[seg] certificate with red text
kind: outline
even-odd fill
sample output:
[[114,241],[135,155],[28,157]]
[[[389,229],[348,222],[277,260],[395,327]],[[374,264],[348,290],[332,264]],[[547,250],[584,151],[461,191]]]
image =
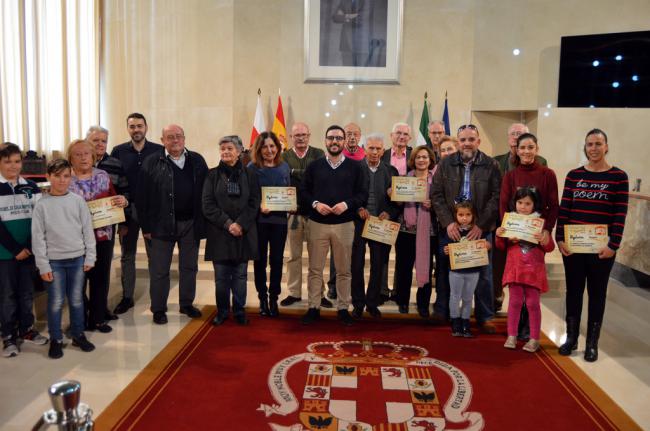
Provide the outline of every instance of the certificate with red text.
[[608,226],[601,224],[572,224],[564,226],[565,234],[565,244],[571,253],[596,254],[606,247],[609,241]]
[[124,209],[113,204],[113,197],[108,197],[87,202],[91,214],[93,229],[95,229],[125,222],[125,216]]
[[392,176],[391,193],[390,200],[397,202],[421,202],[427,199],[426,193],[427,187],[427,178],[419,178],[411,176]]
[[488,265],[489,264],[487,240],[483,239],[472,241],[466,240],[449,244],[450,269],[454,270],[470,268]]
[[361,237],[390,245],[394,245],[399,232],[400,224],[386,219],[381,221],[378,217],[370,216],[365,222]]
[[514,238],[536,244],[539,242],[534,235],[542,232],[544,224],[544,219],[527,215],[523,215],[511,212],[505,213],[501,226],[507,231],[500,237],[510,238]]

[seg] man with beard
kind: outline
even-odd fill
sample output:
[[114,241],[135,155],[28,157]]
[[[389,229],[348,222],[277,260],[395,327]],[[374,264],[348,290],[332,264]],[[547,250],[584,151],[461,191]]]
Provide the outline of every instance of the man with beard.
[[336,124],[327,129],[325,136],[326,156],[316,160],[307,166],[301,186],[300,198],[303,207],[309,208],[309,231],[308,244],[309,264],[308,287],[308,310],[302,320],[303,324],[311,324],[320,317],[321,292],[323,281],[323,271],[328,250],[331,248],[337,275],[336,285],[338,318],[346,326],[353,322],[348,310],[351,299],[351,256],[354,233],[353,219],[359,208],[365,205],[368,197],[366,179],[361,164],[347,158],[342,154],[345,138],[345,130]]
[[[300,198],[300,190],[306,168],[310,164],[315,160],[324,157],[324,151],[309,145],[311,133],[308,125],[302,122],[297,122],[292,126],[290,137],[293,144],[292,148],[282,153],[281,158],[290,166],[290,183],[298,192],[298,208],[295,214],[290,214],[288,220],[288,232],[287,239],[289,250],[289,258],[287,262],[287,281],[288,295],[279,303],[283,306],[289,306],[302,300],[303,242],[307,240],[309,231],[308,226],[308,215],[310,207],[303,207]],[[325,308],[333,308],[332,304],[324,295],[324,286],[323,284],[321,306]]]
[[[459,152],[443,159],[438,166],[433,180],[431,198],[433,206],[441,226],[454,241],[458,241],[461,237],[458,224],[454,221],[453,210],[455,203],[470,201],[475,209],[477,216],[474,226],[467,235],[467,240],[478,240],[484,232],[491,232],[495,229],[498,216],[501,175],[495,160],[479,150],[480,140],[478,128],[471,124],[461,126],[458,130]],[[475,316],[480,329],[485,333],[495,333],[495,326],[489,322],[494,317],[494,308],[491,263],[482,267],[477,288],[475,292]]]
[[[149,155],[163,151],[163,146],[146,140],[147,126],[146,118],[141,113],[132,113],[127,118],[127,130],[131,138],[130,141],[116,146],[111,153],[111,156],[119,160],[126,175],[131,198],[135,197],[138,192],[138,178],[143,162]],[[113,312],[118,315],[124,313],[134,306],[134,295],[136,274],[135,269],[135,257],[137,249],[137,242],[141,225],[138,219],[136,204],[131,209],[131,216],[127,222],[126,233],[120,236],[121,250],[121,279],[123,291],[122,299]],[[145,238],[145,246],[149,256],[150,241]]]

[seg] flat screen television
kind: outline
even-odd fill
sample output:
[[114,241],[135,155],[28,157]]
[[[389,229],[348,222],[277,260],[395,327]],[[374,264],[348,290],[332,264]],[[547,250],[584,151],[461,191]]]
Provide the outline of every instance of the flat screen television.
[[630,32],[561,37],[561,45],[558,102],[558,107],[615,107],[646,108],[650,107],[650,31]]

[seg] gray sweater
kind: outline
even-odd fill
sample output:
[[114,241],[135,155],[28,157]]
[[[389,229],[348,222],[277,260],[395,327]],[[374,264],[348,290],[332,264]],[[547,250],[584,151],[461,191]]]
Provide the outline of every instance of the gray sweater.
[[96,259],[96,243],[89,209],[83,198],[73,193],[60,196],[44,195],[37,203],[34,209],[32,223],[32,249],[40,274],[45,274],[52,271],[49,261],[76,258],[85,255],[84,265],[94,266]]

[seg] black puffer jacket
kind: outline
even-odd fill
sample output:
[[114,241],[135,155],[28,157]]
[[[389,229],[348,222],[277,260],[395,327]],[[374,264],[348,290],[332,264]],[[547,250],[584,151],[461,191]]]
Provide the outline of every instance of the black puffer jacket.
[[[260,207],[261,193],[256,173],[246,168],[239,161],[232,167],[222,163],[216,168],[210,170],[204,184],[202,203],[203,213],[207,221],[207,241],[205,251],[205,259],[209,261],[217,261],[244,262],[258,258],[256,218]],[[228,231],[228,227],[233,223],[240,225],[243,231],[243,235],[238,237],[232,236]],[[227,183],[228,179],[239,186],[239,196],[229,195]]]
[[[138,186],[136,201],[138,220],[142,228],[143,233],[151,233],[153,237],[163,239],[175,236],[176,221],[174,211],[174,183],[172,162],[165,155],[164,150],[147,157],[144,161],[138,177]],[[202,189],[208,170],[207,164],[201,155],[192,151],[187,151],[185,163],[191,165],[193,172],[193,182],[194,186],[193,197],[194,230],[196,239],[205,238],[205,221],[203,217],[201,207]]]

